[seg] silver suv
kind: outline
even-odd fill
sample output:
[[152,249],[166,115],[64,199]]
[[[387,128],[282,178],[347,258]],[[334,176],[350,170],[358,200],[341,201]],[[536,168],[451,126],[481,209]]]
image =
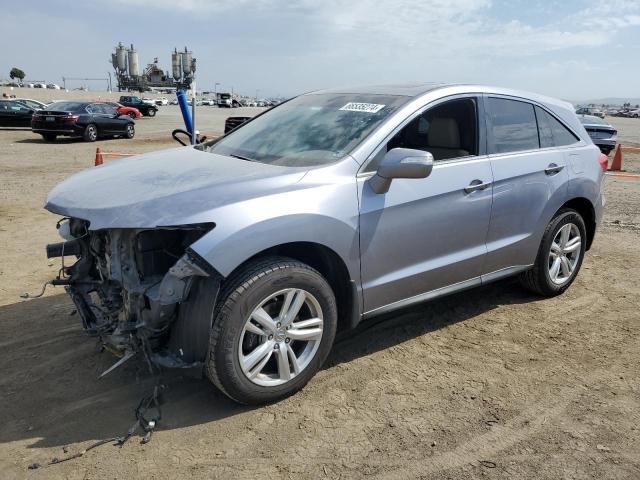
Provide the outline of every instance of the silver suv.
[[58,225],[65,242],[48,246],[48,256],[77,255],[77,263],[65,267],[54,283],[65,285],[89,333],[100,337],[105,346],[128,359],[139,351],[155,364],[172,367],[200,367],[217,387],[237,402],[256,404],[278,400],[302,388],[327,359],[337,330],[347,330],[376,315],[517,274],[526,288],[546,297],[561,294],[574,281],[600,221],[604,201],[601,191],[603,176],[600,154],[568,103],[533,94],[472,85],[407,85],[319,91],[294,98],[258,116],[222,138],[206,144],[151,153],[86,170],[61,183],[49,195],[45,208],[65,217]]

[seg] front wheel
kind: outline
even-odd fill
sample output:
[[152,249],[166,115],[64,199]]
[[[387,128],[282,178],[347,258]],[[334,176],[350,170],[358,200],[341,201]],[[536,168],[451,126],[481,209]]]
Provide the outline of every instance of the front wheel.
[[135,112],[131,111],[126,114],[132,119],[135,120],[136,116]]
[[247,265],[227,280],[221,292],[211,331],[206,375],[219,389],[232,399],[243,404],[264,404],[282,399],[300,390],[320,368],[328,356],[335,336],[337,321],[337,308],[333,291],[321,274],[306,264],[283,257],[270,257]]
[[154,109],[149,109],[147,113],[148,116],[150,117],[154,117],[156,114],[156,110]]
[[583,218],[577,211],[570,209],[562,209],[549,223],[544,233],[535,263],[532,269],[525,272],[521,275],[521,282],[528,289],[541,295],[549,297],[561,294],[573,283],[580,269],[586,249],[586,228]]

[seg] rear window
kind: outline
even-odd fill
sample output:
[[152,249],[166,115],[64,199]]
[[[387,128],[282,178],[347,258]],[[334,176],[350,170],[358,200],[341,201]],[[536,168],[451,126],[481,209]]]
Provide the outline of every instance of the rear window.
[[587,125],[603,125],[608,126],[608,123],[602,119],[596,116],[586,115],[579,115],[579,119],[582,124]]
[[525,102],[499,98],[489,98],[490,120],[490,125],[492,144],[491,153],[503,153],[539,149],[538,129],[533,105]]
[[64,111],[77,112],[84,111],[86,103],[78,102],[54,102],[54,103],[47,105],[45,109],[52,111]]
[[560,122],[550,114],[541,108],[536,106],[535,110],[540,130],[540,142],[541,148],[564,146],[574,144],[580,140]]

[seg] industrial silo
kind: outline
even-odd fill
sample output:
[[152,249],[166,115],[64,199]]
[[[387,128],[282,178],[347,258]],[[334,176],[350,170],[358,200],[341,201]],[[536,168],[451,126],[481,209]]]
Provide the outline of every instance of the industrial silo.
[[127,51],[125,47],[120,42],[116,48],[115,59],[114,67],[121,72],[125,72],[127,68]]
[[131,43],[131,48],[128,52],[128,61],[129,75],[133,77],[139,76],[139,63],[138,54],[134,47]]
[[173,77],[176,81],[180,80],[182,75],[181,58],[181,54],[177,52],[176,48],[175,51],[171,53],[172,69],[172,73]]
[[187,76],[191,73],[192,53],[193,52],[188,51],[186,47],[185,46],[185,51],[181,52],[182,62],[182,70],[186,77]]

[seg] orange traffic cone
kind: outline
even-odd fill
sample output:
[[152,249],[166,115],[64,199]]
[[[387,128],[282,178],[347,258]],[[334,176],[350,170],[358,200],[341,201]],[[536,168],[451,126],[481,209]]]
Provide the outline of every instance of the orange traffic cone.
[[96,153],[94,166],[98,166],[103,164],[103,157],[99,147],[97,148],[96,149]]
[[615,152],[613,161],[609,169],[607,170],[612,171],[621,171],[622,169],[622,149],[621,145],[617,145],[616,151]]

